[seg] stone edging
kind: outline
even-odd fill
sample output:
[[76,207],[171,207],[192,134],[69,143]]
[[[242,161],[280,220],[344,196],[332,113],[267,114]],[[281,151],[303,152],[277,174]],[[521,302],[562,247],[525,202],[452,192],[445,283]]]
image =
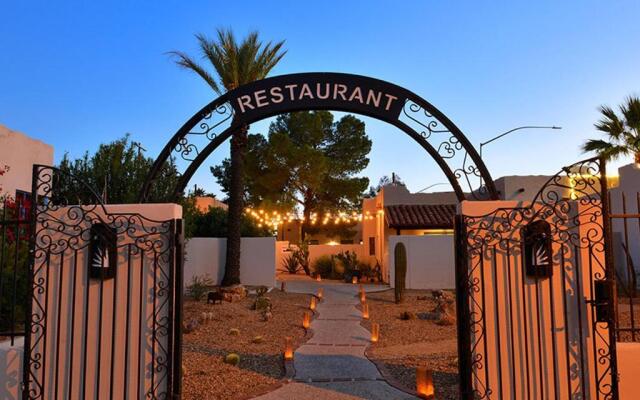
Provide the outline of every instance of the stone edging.
[[[369,351],[371,347],[371,342],[366,346],[364,354],[366,358],[375,365],[381,375],[388,384],[398,390],[418,398],[420,397],[417,392],[408,388],[403,385],[396,379],[392,376],[382,362],[374,360],[370,356]],[[369,331],[363,324],[365,320],[361,318],[360,324],[365,330]],[[356,309],[361,310],[361,305],[360,303],[356,305]]]
[[[253,399],[260,396],[265,395],[282,387],[287,384],[292,383],[295,376],[295,369],[293,360],[288,361],[283,359],[284,364],[284,368],[285,372],[283,377],[277,382],[264,388],[264,389],[259,392],[239,398],[239,400],[248,400]],[[299,347],[307,343],[313,336],[313,331],[311,328],[305,329],[305,337],[309,336],[305,342],[301,343]],[[319,316],[319,313],[313,309],[312,321]],[[311,296],[316,297],[317,300],[321,301],[323,300],[318,299],[316,295],[311,294]],[[295,354],[297,348],[293,350]]]

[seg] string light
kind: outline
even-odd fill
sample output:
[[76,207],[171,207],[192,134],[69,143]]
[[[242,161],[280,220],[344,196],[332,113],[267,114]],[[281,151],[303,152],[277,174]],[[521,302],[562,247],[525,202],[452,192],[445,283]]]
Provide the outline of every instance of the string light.
[[295,221],[308,222],[312,225],[320,224],[325,225],[332,223],[333,225],[352,224],[366,220],[371,220],[375,218],[369,211],[360,214],[354,211],[350,213],[345,212],[341,212],[333,214],[328,212],[321,216],[317,213],[311,213],[308,217],[302,216],[300,217],[294,213],[282,213],[276,210],[253,209],[248,206],[245,210],[245,214],[251,217],[257,222],[259,227],[266,226],[276,230],[286,222],[290,223]]

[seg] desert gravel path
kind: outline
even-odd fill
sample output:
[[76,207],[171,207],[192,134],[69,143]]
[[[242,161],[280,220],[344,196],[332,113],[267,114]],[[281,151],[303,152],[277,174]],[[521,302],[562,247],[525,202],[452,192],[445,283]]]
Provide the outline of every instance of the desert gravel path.
[[[369,342],[370,332],[360,325],[361,313],[356,309],[358,286],[348,284],[307,281],[287,281],[287,291],[314,294],[320,286],[324,288],[324,300],[318,304],[316,311],[320,314],[310,323],[313,335],[308,342],[297,349],[294,355],[295,375],[292,382],[285,385],[274,391],[256,398],[260,400],[318,400],[322,399],[333,400],[361,399],[384,400],[416,399],[416,398],[389,385],[380,374],[375,365],[365,357],[365,349]],[[364,285],[367,292],[386,289],[386,287]]]

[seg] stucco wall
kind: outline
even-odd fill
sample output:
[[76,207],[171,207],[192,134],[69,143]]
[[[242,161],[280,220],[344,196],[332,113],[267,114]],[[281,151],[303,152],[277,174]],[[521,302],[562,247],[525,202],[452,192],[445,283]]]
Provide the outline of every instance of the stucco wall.
[[53,147],[41,141],[29,137],[17,131],[13,131],[0,124],[0,167],[7,165],[11,168],[7,173],[0,177],[0,187],[2,187],[2,192],[0,195],[7,194],[15,197],[16,190],[30,192],[32,179],[32,164],[53,165]]
[[616,348],[617,350],[618,370],[620,378],[619,384],[620,400],[635,400],[640,399],[640,385],[638,385],[638,379],[640,379],[640,343],[618,343]]
[[[640,246],[636,245],[640,242],[640,226],[637,220],[632,218],[626,219],[626,238],[625,235],[625,219],[621,218],[616,218],[612,220],[613,242],[613,250],[616,267],[620,276],[626,283],[630,272],[627,268],[626,256],[623,246],[625,242],[637,274],[640,274]],[[631,214],[640,213],[640,197],[637,196],[640,191],[640,167],[634,164],[629,164],[618,169],[619,175],[619,186],[610,190],[611,197],[611,210],[613,214]],[[623,194],[626,203],[623,208]]]
[[23,371],[22,369],[24,338],[17,338],[12,346],[9,340],[0,343],[0,400],[17,400],[21,398],[20,385]]
[[402,235],[389,237],[389,250],[387,262],[390,274],[390,286],[395,287],[394,249],[397,243],[404,243],[407,254],[407,265],[406,288],[411,289],[455,289],[454,239],[452,235],[433,235],[423,236]]
[[[275,286],[276,241],[274,237],[261,237],[259,238],[242,238],[241,244],[240,277],[241,283],[248,285],[256,285]],[[185,286],[189,284],[193,276],[206,274],[218,284],[222,281],[226,256],[226,238],[190,238],[186,244],[186,257],[184,269],[184,282]]]

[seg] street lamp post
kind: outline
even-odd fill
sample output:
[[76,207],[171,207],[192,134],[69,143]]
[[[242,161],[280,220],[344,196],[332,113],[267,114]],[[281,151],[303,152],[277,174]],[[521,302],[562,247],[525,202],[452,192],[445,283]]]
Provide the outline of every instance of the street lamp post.
[[479,154],[482,159],[482,150],[484,146],[509,134],[515,131],[527,129],[551,129],[558,130],[563,128],[557,126],[521,126],[509,130],[485,142],[481,142],[479,148]]
[[[484,146],[501,138],[515,131],[527,129],[549,129],[558,130],[562,129],[561,127],[553,125],[555,126],[522,126],[511,129],[500,134],[484,142],[481,142],[479,148],[479,155],[482,160],[482,150]],[[482,177],[480,177],[480,187],[482,187],[483,183]]]

